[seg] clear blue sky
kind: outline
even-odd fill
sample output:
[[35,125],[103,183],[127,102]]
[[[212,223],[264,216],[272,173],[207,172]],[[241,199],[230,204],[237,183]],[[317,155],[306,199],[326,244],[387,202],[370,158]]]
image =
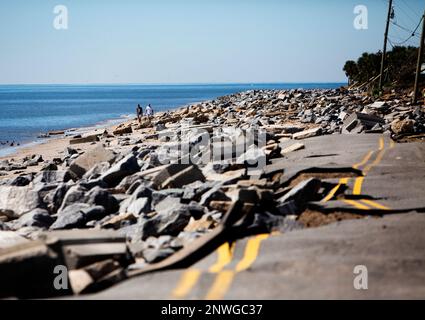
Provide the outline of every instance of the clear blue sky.
[[[193,83],[254,82],[335,82],[346,81],[342,68],[346,59],[356,59],[363,51],[376,51],[382,48],[387,6],[386,0],[255,0],[23,0],[0,0],[0,84],[21,83]],[[394,0],[397,23],[413,30],[418,22],[425,3],[419,0]],[[67,5],[69,12],[69,30],[59,31],[53,28],[53,7],[59,4]],[[369,12],[369,29],[360,31],[353,28],[354,15],[353,10],[357,4],[367,5]],[[394,42],[408,38],[408,33],[392,25],[390,34]],[[417,45],[420,39],[414,36],[409,43]]]

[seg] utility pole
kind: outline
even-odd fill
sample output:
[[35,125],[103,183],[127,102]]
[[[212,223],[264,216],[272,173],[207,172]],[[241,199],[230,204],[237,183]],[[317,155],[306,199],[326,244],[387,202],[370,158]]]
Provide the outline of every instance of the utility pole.
[[379,92],[383,91],[382,90],[383,85],[383,81],[384,75],[383,76],[384,71],[384,67],[386,54],[387,48],[387,42],[389,27],[390,20],[391,18],[392,8],[392,4],[393,0],[389,0],[389,4],[388,11],[386,26],[384,38],[384,43],[381,61],[380,75],[379,86]]
[[419,94],[419,82],[422,66],[422,60],[424,47],[425,29],[425,10],[422,19],[422,31],[419,49],[418,56],[416,72],[415,79],[414,88],[413,103],[415,104],[417,101]]

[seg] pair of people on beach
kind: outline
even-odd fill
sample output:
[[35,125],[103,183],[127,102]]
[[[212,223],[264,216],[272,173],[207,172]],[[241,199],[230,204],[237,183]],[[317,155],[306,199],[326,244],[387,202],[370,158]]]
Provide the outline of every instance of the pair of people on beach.
[[[142,108],[139,103],[136,109],[137,118],[139,123],[141,122],[141,118],[143,117],[143,108]],[[153,116],[153,110],[150,103],[149,105],[148,103],[148,107],[147,105],[145,111],[145,116],[149,117],[149,118]]]

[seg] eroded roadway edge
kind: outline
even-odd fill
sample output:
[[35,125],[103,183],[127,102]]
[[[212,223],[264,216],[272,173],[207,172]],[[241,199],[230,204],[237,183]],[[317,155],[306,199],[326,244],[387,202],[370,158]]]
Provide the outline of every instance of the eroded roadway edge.
[[[420,143],[395,144],[386,136],[370,134],[370,135],[323,136],[304,140],[306,148],[288,155],[288,168],[285,173],[294,173],[309,167],[335,167],[354,166],[364,172],[364,177],[343,180],[334,178],[334,182],[348,185],[347,193],[353,195],[354,202],[337,200],[333,197],[316,204],[325,209],[350,209],[370,211],[387,208],[388,212],[401,211],[406,213],[386,215],[382,218],[370,218],[359,220],[351,220],[317,228],[293,231],[283,234],[259,235],[221,246],[215,252],[186,270],[171,271],[148,274],[130,279],[100,293],[72,298],[99,299],[276,299],[419,298],[425,298],[425,215],[416,211],[425,208],[425,145]],[[353,285],[354,275],[353,270],[356,265],[365,265],[368,269],[368,290],[356,290]]]

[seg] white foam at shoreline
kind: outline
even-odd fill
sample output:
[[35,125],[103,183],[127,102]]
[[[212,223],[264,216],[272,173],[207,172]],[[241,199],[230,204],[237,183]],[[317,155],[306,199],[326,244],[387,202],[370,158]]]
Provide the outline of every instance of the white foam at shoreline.
[[54,136],[43,138],[35,138],[36,140],[25,142],[18,146],[8,146],[0,149],[0,157],[10,156],[16,153],[20,150],[25,148],[32,147],[48,142],[54,139],[58,139],[75,135],[79,134],[83,134],[91,131],[106,128],[115,125],[132,118],[128,113],[127,115],[123,115],[119,118],[105,120],[91,126],[83,127],[71,128],[63,130],[66,133],[63,135]]

